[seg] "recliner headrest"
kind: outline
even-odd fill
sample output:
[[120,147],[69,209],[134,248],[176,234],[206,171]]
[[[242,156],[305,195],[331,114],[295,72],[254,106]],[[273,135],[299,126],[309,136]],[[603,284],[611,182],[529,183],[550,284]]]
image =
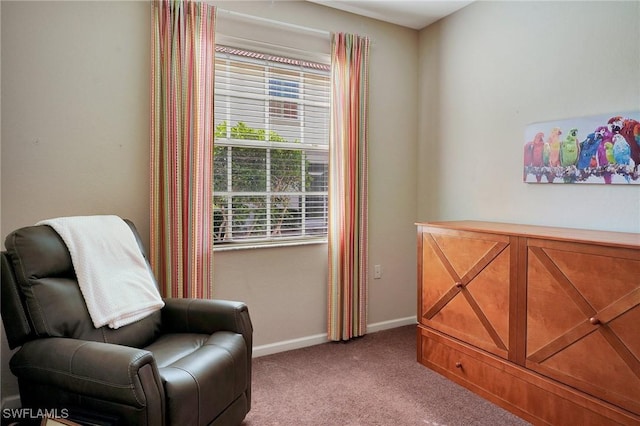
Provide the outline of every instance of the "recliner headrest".
[[20,267],[14,269],[20,283],[25,283],[29,280],[47,277],[74,277],[74,272],[71,257],[64,242],[58,234],[50,226],[32,226],[19,229],[9,235],[4,244],[12,255],[13,264]]
[[[63,240],[50,226],[38,225],[19,229],[6,236],[5,245],[10,263],[29,317],[35,333],[38,337],[65,337],[135,346],[141,346],[150,341],[159,333],[161,316],[159,311],[137,322],[115,330],[105,326],[97,329],[93,325],[83,297],[77,282],[70,254]],[[133,232],[143,253],[139,237],[133,224],[127,221]]]

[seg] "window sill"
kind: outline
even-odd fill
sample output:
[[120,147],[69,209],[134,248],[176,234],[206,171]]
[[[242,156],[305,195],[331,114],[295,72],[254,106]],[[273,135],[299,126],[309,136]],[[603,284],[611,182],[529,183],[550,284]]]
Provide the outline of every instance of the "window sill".
[[271,241],[267,242],[258,242],[236,243],[226,243],[214,244],[214,252],[219,252],[254,249],[276,248],[322,244],[327,244],[327,238],[316,238],[318,239],[293,240],[281,242],[275,242]]

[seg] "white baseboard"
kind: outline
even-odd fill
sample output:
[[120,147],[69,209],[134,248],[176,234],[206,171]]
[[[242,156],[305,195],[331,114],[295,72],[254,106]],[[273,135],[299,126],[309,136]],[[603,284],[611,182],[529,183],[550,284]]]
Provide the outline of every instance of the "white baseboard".
[[[291,350],[322,344],[328,342],[326,333],[313,335],[264,345],[257,346],[253,348],[253,357],[255,358]],[[416,316],[409,317],[369,324],[367,327],[367,333],[371,333],[384,330],[408,325],[417,324]]]
[[367,328],[367,332],[370,333],[403,326],[417,324],[417,320],[416,316],[409,317],[392,320],[369,324]]

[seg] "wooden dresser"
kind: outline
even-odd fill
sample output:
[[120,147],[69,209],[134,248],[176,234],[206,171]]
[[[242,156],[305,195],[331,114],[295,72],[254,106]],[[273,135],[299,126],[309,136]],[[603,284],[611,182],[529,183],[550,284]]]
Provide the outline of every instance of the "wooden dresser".
[[471,221],[418,223],[418,337],[417,356],[419,362],[534,424],[567,425],[640,425],[640,234],[596,231]]

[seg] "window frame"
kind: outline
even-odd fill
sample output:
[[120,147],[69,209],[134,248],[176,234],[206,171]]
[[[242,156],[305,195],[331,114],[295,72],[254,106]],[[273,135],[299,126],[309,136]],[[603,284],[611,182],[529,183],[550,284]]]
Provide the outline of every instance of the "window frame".
[[[330,78],[329,64],[317,64],[323,67],[323,75],[313,77],[327,84],[327,91],[322,102],[304,99],[304,91],[306,75],[319,74],[318,70],[299,71],[305,67],[299,67],[298,81],[291,80],[285,75],[270,73],[273,61],[265,61],[263,74],[264,96],[264,112],[268,119],[264,131],[268,140],[272,125],[281,125],[302,126],[305,112],[305,105],[319,105],[326,109],[326,118],[323,132],[327,143],[284,142],[280,141],[243,139],[235,139],[231,137],[230,129],[233,124],[228,110],[224,115],[228,118],[225,138],[215,137],[214,148],[226,148],[227,164],[226,168],[227,180],[227,188],[223,191],[212,189],[215,200],[226,196],[226,211],[223,210],[222,224],[229,228],[223,230],[221,225],[215,230],[214,249],[227,250],[234,249],[327,243],[328,221],[328,184],[330,92]],[[232,162],[233,148],[251,148],[264,149],[267,159],[273,150],[292,150],[301,151],[301,173],[300,187],[298,191],[273,192],[269,182],[265,187],[265,191],[237,191],[232,188],[233,182],[231,176],[233,172]],[[234,227],[233,216],[241,213],[233,212],[234,197],[265,197],[266,235],[258,238],[244,238],[234,239],[233,233]],[[297,197],[297,202],[302,206],[295,220],[299,220],[300,226],[292,229],[300,233],[292,236],[273,236],[272,200],[274,196]],[[316,198],[323,207],[319,211],[321,235],[314,234],[314,227],[308,227],[307,221],[313,218],[313,213],[307,218],[309,198]],[[272,101],[291,102],[296,105],[296,117],[279,116],[272,114]],[[307,169],[316,168],[320,164],[324,191],[308,191],[306,179],[314,174]],[[232,104],[227,100],[232,96],[233,86],[229,81],[220,83],[216,80],[215,98],[226,97],[225,108],[230,109]],[[308,157],[314,153],[321,153],[324,157],[321,162],[311,162]],[[265,169],[268,183],[273,172],[268,160]],[[231,230],[230,240],[220,240],[223,231],[227,234]],[[295,88],[295,90],[282,90],[278,94],[277,88]],[[223,49],[243,49],[239,47],[223,46]],[[216,57],[216,69],[218,66],[218,51]],[[215,123],[220,118],[216,113]],[[311,63],[305,60],[299,61],[307,64]],[[286,206],[285,211],[291,206]]]

